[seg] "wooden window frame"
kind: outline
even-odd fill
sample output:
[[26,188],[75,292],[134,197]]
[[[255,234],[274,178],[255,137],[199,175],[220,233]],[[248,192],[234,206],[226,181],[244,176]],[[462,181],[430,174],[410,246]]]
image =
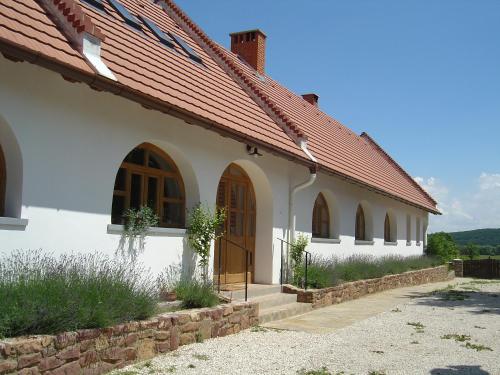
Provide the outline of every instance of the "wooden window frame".
[[[159,219],[158,227],[177,228],[185,228],[185,188],[183,180],[178,168],[174,161],[163,151],[157,147],[148,143],[144,143],[133,149],[144,149],[144,164],[140,165],[123,161],[119,168],[115,179],[115,183],[119,172],[122,168],[126,170],[125,185],[125,190],[113,190],[113,200],[115,196],[121,196],[125,198],[124,210],[130,208],[132,174],[141,175],[142,190],[140,198],[141,206],[148,206],[148,180],[150,177],[158,179],[156,197],[156,207],[153,208]],[[164,203],[174,203],[181,204],[181,219],[179,223],[173,224],[169,224],[163,221],[163,207]],[[179,186],[180,198],[167,197],[163,197],[165,181],[165,178],[174,178]],[[156,154],[172,167],[173,171],[166,171],[146,166],[149,159],[150,152]],[[115,222],[112,224],[123,224],[123,220],[119,223]]]
[[5,214],[5,202],[6,196],[5,198],[6,190],[6,182],[7,178],[6,165],[5,159],[2,147],[0,146],[0,217],[4,216]]
[[[315,201],[313,210],[312,227],[312,238],[330,238],[330,217],[329,208],[326,200],[323,194],[319,193]],[[326,232],[322,230],[325,226],[323,225],[326,224]]]
[[356,212],[355,231],[355,240],[358,241],[366,241],[366,223],[364,210],[362,206],[360,205],[359,204]]

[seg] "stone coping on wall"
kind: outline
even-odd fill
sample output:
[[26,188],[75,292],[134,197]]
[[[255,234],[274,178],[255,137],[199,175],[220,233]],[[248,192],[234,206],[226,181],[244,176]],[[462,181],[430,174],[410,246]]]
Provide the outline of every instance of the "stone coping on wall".
[[313,308],[318,308],[343,302],[359,298],[365,295],[380,292],[386,290],[429,283],[449,280],[454,278],[454,273],[448,271],[448,266],[445,265],[437,267],[405,272],[401,274],[388,275],[378,278],[356,281],[345,283],[335,286],[322,289],[310,289],[306,291],[295,287],[291,285],[283,285],[283,293],[297,294],[297,302],[307,303],[311,303]]
[[258,303],[246,302],[219,305],[215,307],[161,314],[145,321],[138,321],[121,324],[107,328],[78,330],[74,332],[67,332],[56,335],[41,335],[0,340],[0,374],[98,375],[133,363],[151,358],[159,354],[174,350],[180,346],[211,338],[229,335],[258,324]]

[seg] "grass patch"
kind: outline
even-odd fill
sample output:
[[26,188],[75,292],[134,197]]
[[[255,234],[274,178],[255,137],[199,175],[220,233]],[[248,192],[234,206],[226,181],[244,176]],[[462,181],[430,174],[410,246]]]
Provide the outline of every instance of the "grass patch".
[[499,284],[500,282],[500,280],[483,280],[477,279],[479,280],[473,280],[467,283],[468,284],[477,284],[482,285]]
[[467,291],[453,290],[453,289],[441,294],[441,299],[448,301],[461,301],[470,298],[469,292]]
[[203,336],[200,332],[196,332],[195,335],[195,341],[198,343],[203,343],[204,339],[203,340]]
[[208,361],[210,359],[208,355],[202,354],[193,354],[193,357],[199,360]]
[[268,330],[268,329],[261,326],[255,326],[251,327],[250,331],[253,332],[267,332]]
[[170,366],[166,369],[164,370],[168,373],[174,373],[176,370],[176,366],[172,365]]
[[320,369],[312,370],[307,370],[303,369],[296,372],[300,375],[334,375],[325,367],[321,367]]
[[451,334],[447,334],[442,336],[441,335],[441,339],[448,339],[446,340],[452,339],[458,342],[463,342],[472,340],[471,339],[471,337],[467,335]]
[[470,285],[461,285],[460,288],[465,290],[476,291],[476,292],[480,291],[480,289],[474,286]]
[[385,371],[377,370],[373,370],[369,372],[368,375],[386,375],[386,372]]
[[188,366],[186,367],[193,369],[197,367],[193,364],[188,364]]
[[151,368],[153,365],[151,360],[150,360],[146,361],[146,362],[135,365],[136,368],[138,369],[147,368]]
[[419,342],[415,340],[416,341],[412,341],[411,344],[419,344]]
[[464,347],[478,351],[494,351],[491,348],[480,344],[475,344],[468,342],[467,342]]
[[484,327],[475,325],[474,328],[480,329],[484,329],[483,330],[487,328]]
[[148,273],[140,264],[120,258],[112,258],[99,253],[62,255],[58,257],[38,251],[17,251],[0,258],[0,325],[0,336],[9,337],[38,334],[51,334],[87,328],[101,328],[129,321],[146,319],[155,313],[157,304],[157,295],[155,285]]
[[419,333],[424,333],[424,330],[425,326],[420,322],[407,322],[407,325],[412,326],[418,334]]
[[181,306],[187,309],[192,308],[211,307],[216,305],[219,303],[219,299],[213,289],[212,285],[195,279],[186,280],[182,279],[176,285],[175,289],[177,296],[182,302]]
[[[349,257],[341,259],[337,257],[326,258],[314,255],[308,268],[308,287],[315,288],[323,288],[338,285],[345,282],[367,279],[378,278],[387,275],[403,273],[408,271],[434,267],[442,264],[442,261],[436,258],[427,256],[407,256],[409,257],[391,255],[391,256],[376,257],[369,255],[353,255]],[[304,272],[303,268],[299,267],[297,271],[301,281]]]

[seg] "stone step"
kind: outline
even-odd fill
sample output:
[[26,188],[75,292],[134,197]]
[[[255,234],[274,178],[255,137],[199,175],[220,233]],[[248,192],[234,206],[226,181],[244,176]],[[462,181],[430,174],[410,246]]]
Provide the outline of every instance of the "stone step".
[[272,307],[291,304],[291,303],[296,302],[297,298],[296,294],[275,293],[273,294],[265,295],[257,297],[251,298],[250,301],[259,303],[259,309],[261,310],[266,309]]
[[[281,285],[251,284],[248,284],[248,299],[250,300],[259,297],[281,293]],[[242,289],[231,291],[224,291],[222,292],[225,296],[234,300],[244,300],[245,296],[244,284]]]
[[312,310],[311,304],[294,302],[284,305],[275,306],[264,309],[259,309],[259,324],[263,324],[269,322],[277,320],[285,319],[290,317],[303,314]]

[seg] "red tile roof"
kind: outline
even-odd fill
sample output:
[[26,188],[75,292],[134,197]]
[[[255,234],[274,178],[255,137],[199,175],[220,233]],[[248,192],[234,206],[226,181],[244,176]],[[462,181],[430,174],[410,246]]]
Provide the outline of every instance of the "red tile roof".
[[[203,64],[196,64],[179,48],[174,51],[162,45],[146,26],[141,33],[126,25],[118,14],[103,0],[107,11],[101,12],[79,0],[82,10],[102,32],[106,38],[102,44],[102,59],[115,75],[119,82],[114,82],[96,75],[57,27],[44,9],[34,0],[3,0],[0,4],[0,49],[6,56],[22,58],[60,72],[66,77],[84,81],[95,87],[108,90],[140,102],[145,106],[177,114],[189,122],[198,123],[245,142],[257,145],[308,165],[312,164],[299,146],[300,140],[308,139],[308,147],[317,159],[320,167],[327,172],[339,175],[353,182],[432,212],[436,212],[436,202],[426,193],[368,136],[358,136],[324,113],[267,76],[262,81],[249,66],[211,40],[173,2],[167,1],[168,14],[147,0],[121,0],[122,4],[133,14],[145,16],[153,21],[165,32],[172,32],[182,37],[203,60]],[[75,0],[50,0],[57,4]]]

